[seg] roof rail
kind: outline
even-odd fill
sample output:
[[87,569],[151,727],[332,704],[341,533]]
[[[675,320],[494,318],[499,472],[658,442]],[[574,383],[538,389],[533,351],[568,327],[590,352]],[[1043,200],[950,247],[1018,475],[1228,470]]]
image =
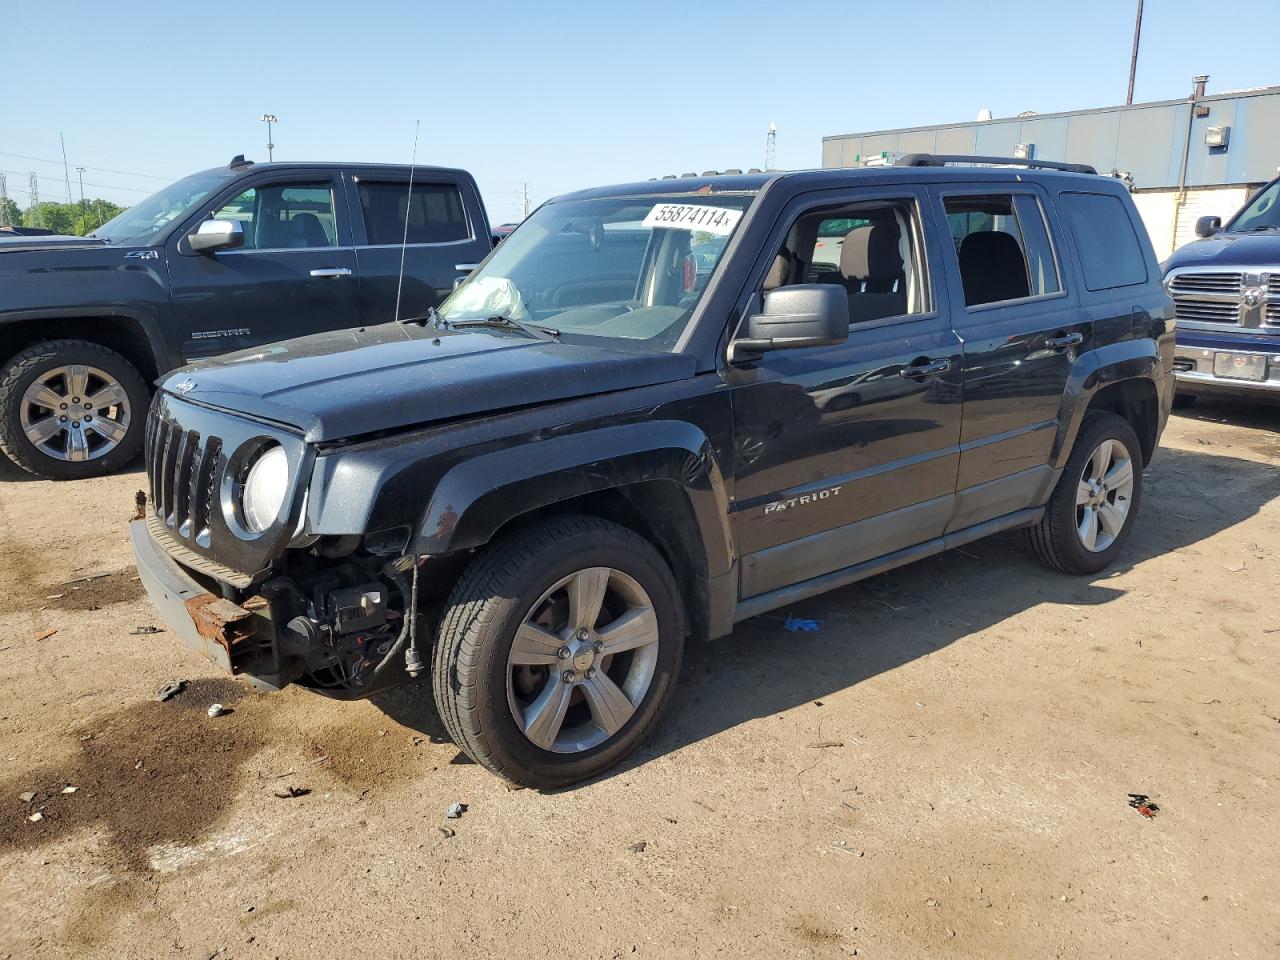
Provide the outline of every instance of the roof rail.
[[895,166],[945,166],[949,164],[975,164],[1049,169],[1076,173],[1097,174],[1097,170],[1092,166],[1084,164],[1001,157],[961,155],[942,155],[922,153],[913,153],[902,156],[895,161]]

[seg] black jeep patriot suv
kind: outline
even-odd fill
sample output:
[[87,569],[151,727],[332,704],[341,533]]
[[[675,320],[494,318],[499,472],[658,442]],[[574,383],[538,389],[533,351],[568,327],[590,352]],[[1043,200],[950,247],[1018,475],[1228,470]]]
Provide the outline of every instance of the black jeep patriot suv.
[[184,641],[229,671],[277,689],[293,681],[330,696],[356,699],[429,670],[442,721],[463,752],[517,783],[552,788],[596,774],[628,754],[653,726],[673,689],[686,637],[722,637],[740,620],[1001,530],[1024,526],[1040,559],[1064,573],[1093,574],[1110,564],[1129,534],[1173,393],[1173,309],[1148,240],[1120,181],[1069,170],[947,166],[940,158],[914,157],[904,167],[655,181],[579,192],[542,205],[428,319],[318,335],[186,367],[162,383],[147,424],[150,507],[131,529],[139,571],[153,601]]

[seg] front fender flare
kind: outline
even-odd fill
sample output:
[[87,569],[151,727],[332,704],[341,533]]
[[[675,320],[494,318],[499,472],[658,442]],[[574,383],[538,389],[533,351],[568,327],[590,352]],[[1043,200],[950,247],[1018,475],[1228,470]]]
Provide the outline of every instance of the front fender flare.
[[678,484],[688,498],[697,525],[710,577],[729,571],[733,560],[728,521],[728,500],[724,480],[709,439],[698,427],[683,421],[655,420],[600,428],[482,454],[452,467],[437,483],[411,541],[410,552],[437,556],[485,545],[506,522],[541,508],[588,494],[653,481],[668,481]]

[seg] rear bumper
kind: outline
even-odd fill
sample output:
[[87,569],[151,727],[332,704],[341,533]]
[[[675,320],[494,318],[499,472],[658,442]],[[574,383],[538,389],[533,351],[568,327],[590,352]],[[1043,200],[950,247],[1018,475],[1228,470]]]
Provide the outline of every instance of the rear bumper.
[[270,635],[275,631],[269,618],[258,615],[266,608],[265,600],[252,608],[258,597],[252,598],[247,606],[241,606],[213,593],[193,578],[156,543],[142,519],[130,523],[131,544],[140,579],[151,601],[165,622],[187,646],[229,674],[246,675],[255,686],[277,690],[281,685],[279,674],[249,668],[263,664],[259,656],[264,647],[271,649]]

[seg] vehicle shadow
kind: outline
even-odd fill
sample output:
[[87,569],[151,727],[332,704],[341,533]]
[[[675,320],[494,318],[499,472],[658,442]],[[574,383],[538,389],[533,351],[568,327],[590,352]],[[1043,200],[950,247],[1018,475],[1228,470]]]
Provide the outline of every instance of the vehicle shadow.
[[1243,427],[1274,431],[1280,431],[1280,402],[1247,401],[1213,397],[1199,397],[1193,407],[1173,411],[1173,416],[1191,420],[1222,423]]
[[[739,725],[823,698],[964,639],[1035,605],[1105,605],[1125,595],[1109,579],[1151,558],[1189,547],[1253,516],[1280,492],[1276,465],[1197,451],[1162,449],[1145,476],[1144,497],[1137,524],[1116,565],[1098,576],[1081,578],[1049,572],[1036,562],[1021,531],[1011,531],[741,623],[731,635],[712,642],[689,642],[679,686],[665,721],[632,758],[602,776],[609,777]],[[432,703],[429,685],[417,685],[373,701],[395,720],[440,741],[448,741]],[[788,614],[821,622],[816,632],[788,632],[783,626]]]

